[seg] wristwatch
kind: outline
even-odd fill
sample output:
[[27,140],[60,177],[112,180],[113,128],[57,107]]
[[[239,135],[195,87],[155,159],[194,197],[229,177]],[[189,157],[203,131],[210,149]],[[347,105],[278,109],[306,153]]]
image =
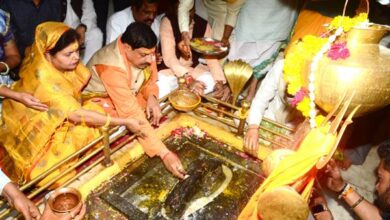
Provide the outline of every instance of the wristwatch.
[[318,204],[313,206],[310,209],[313,215],[315,215],[322,212],[330,210],[323,204]]

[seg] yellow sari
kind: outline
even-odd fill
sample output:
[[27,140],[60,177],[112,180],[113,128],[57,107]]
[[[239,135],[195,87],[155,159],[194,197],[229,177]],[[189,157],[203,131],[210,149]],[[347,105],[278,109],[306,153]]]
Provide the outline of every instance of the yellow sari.
[[[79,64],[74,71],[61,72],[45,59],[45,52],[53,48],[63,33],[69,29],[65,24],[56,22],[48,22],[40,24],[36,29],[35,39],[30,52],[26,57],[20,71],[20,80],[12,86],[15,91],[31,93],[42,102],[48,105],[49,110],[45,112],[36,111],[10,99],[5,100],[3,106],[3,123],[0,129],[0,142],[6,150],[8,155],[0,160],[9,162],[3,165],[10,176],[19,182],[27,181],[37,176],[100,135],[98,129],[82,125],[76,125],[68,120],[68,115],[81,108],[93,109],[102,112],[100,107],[96,105],[82,106],[80,97],[81,91],[90,78],[90,73],[84,65]],[[71,161],[39,183],[44,184],[50,178],[58,174],[76,161]],[[65,177],[58,182],[65,181]]]

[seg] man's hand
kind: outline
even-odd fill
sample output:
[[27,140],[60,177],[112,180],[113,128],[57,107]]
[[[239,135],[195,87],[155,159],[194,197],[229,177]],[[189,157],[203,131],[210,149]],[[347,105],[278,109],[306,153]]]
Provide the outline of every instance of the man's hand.
[[180,178],[181,179],[183,179],[186,174],[186,171],[185,171],[179,158],[176,154],[171,151],[167,149],[164,149],[160,154],[160,158],[161,158],[166,168],[174,175]]
[[194,80],[189,86],[190,91],[194,92],[195,94],[202,95],[204,94],[204,90],[206,89],[206,84],[200,81],[196,80]]
[[327,176],[326,184],[328,188],[335,192],[338,192],[342,190],[345,185],[345,181],[343,179],[339,168],[334,160],[330,160],[326,167],[325,174],[326,172]]
[[146,135],[141,129],[141,127],[145,122],[135,119],[131,118],[128,118],[126,122],[126,125],[127,129],[134,133],[136,135],[140,137],[146,137]]
[[155,55],[156,59],[156,63],[159,64],[161,64],[163,62],[163,58],[160,52],[156,52]]
[[80,37],[79,42],[80,46],[80,50],[82,48],[84,48],[85,41],[85,37],[86,29],[87,29],[85,25],[84,24],[80,24],[76,29],[77,34],[78,33]]
[[148,97],[146,111],[146,115],[148,119],[152,118],[152,125],[157,125],[158,127],[161,116],[161,110],[158,101],[156,97],[152,95],[151,95]]
[[14,183],[9,183],[4,187],[3,192],[3,194],[11,206],[13,206],[17,211],[21,212],[26,220],[36,220],[40,219],[41,215],[39,211],[33,202],[28,199],[18,188]]
[[259,130],[257,127],[253,127],[248,129],[244,139],[244,147],[246,151],[255,156],[257,155],[258,147]]
[[217,81],[214,87],[214,92],[213,94],[214,98],[218,99],[222,101],[227,102],[231,99],[231,92],[229,86],[227,84],[223,84],[221,81]]
[[46,111],[48,110],[48,106],[40,102],[40,100],[31,95],[27,93],[21,92],[17,92],[16,95],[15,100],[21,103],[30,108],[41,111]]
[[190,41],[190,37],[188,32],[182,32],[182,39],[178,44],[178,48],[181,53],[181,56],[186,60],[188,60],[191,56]]
[[71,212],[59,215],[55,214],[47,204],[46,206],[41,219],[39,220],[82,220],[86,212],[86,206],[82,203],[80,203],[80,204],[78,207],[71,211]]

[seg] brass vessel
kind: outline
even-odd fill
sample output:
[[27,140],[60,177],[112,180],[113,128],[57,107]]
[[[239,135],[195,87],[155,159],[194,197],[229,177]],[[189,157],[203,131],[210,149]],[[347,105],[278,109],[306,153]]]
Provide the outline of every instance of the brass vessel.
[[194,109],[200,104],[201,100],[200,96],[186,89],[180,89],[171,93],[168,97],[168,99],[172,106],[177,110],[185,112],[188,112]]
[[269,191],[262,194],[258,200],[257,213],[260,218],[264,220],[286,219],[293,220],[304,220],[308,219],[309,213],[309,208],[307,203],[301,195],[295,191],[292,187],[286,186],[282,186]]
[[71,187],[66,187],[68,188],[60,188],[51,193],[48,200],[48,204],[51,209],[55,213],[59,214],[59,215],[68,213],[80,206],[82,200],[80,192],[76,189]]
[[384,107],[390,103],[390,49],[379,47],[378,43],[389,30],[386,26],[372,25],[368,28],[354,28],[347,33],[347,46],[350,52],[350,56],[345,59],[332,60],[325,54],[319,63],[315,76],[315,101],[317,105],[327,112],[331,111],[345,94],[350,94],[355,93],[354,97],[349,107],[346,116],[357,106],[361,105],[358,111],[355,115],[357,117]]

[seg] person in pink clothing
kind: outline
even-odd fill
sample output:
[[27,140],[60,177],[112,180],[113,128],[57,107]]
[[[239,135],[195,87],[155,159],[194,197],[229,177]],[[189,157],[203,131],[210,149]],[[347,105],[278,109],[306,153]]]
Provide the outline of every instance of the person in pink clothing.
[[[165,17],[161,20],[160,28],[161,50],[163,58],[163,63],[160,67],[157,84],[159,88],[160,95],[158,96],[162,97],[169,93],[178,87],[177,78],[180,77],[185,77],[188,87],[194,92],[198,94],[206,94],[214,91],[219,94],[225,92],[225,99],[227,100],[230,94],[223,71],[222,67],[217,59],[207,58],[203,59],[199,53],[193,52],[188,56],[185,56],[183,52],[183,40],[182,42],[177,16],[177,10],[178,2],[176,2],[172,11],[167,13]],[[210,26],[207,21],[195,14],[195,8],[192,8],[190,15],[190,28],[189,33],[191,38],[202,37],[211,37],[212,31]]]

